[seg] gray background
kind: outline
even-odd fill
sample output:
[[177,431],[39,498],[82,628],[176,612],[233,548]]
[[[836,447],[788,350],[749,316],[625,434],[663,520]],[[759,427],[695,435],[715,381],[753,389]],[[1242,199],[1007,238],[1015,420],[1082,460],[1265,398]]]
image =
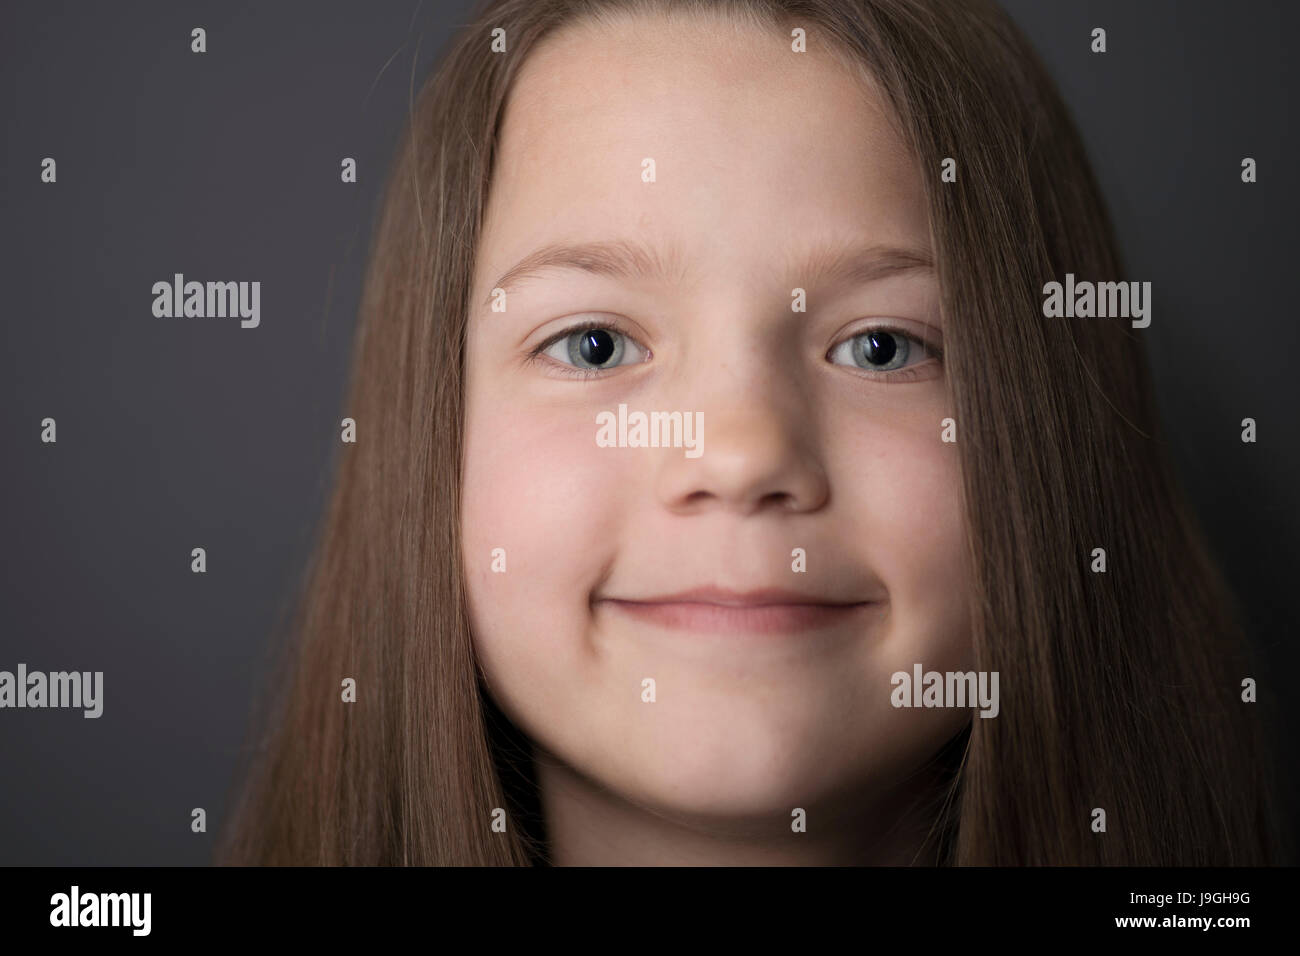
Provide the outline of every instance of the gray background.
[[[299,572],[326,489],[366,248],[379,189],[410,99],[468,4],[346,2],[71,4],[6,0],[0,19],[0,57],[6,133],[2,156],[3,348],[1,355],[0,669],[105,671],[105,714],[93,721],[72,710],[0,710],[0,864],[206,864],[221,820],[267,637]],[[1290,44],[1300,33],[1296,4],[1156,0],[1052,3],[1012,0],[1006,4],[1049,66],[1078,120],[1116,221],[1132,278],[1153,282],[1154,320],[1147,334],[1176,463],[1244,606],[1262,657],[1263,694],[1286,695],[1277,733],[1294,742],[1300,721],[1284,676],[1297,666],[1294,580],[1297,567],[1297,338],[1295,309],[1296,137],[1288,115],[1297,80]],[[238,319],[154,319],[151,286],[177,272],[199,280],[261,280],[261,327],[243,330]],[[208,29],[208,53],[189,53],[191,27]],[[358,159],[359,183],[340,183],[341,157]],[[1258,160],[1260,182],[1240,183],[1241,157]],[[1259,443],[1240,443],[1240,419],[1257,418]],[[1089,53],[1089,32],[1106,27],[1109,53]],[[190,549],[207,548],[208,574],[190,573]],[[190,833],[192,807],[208,809],[208,834]],[[40,443],[39,421],[57,418],[58,444]],[[39,182],[44,156],[58,160],[58,184]],[[1300,803],[1289,779],[1289,809]]]

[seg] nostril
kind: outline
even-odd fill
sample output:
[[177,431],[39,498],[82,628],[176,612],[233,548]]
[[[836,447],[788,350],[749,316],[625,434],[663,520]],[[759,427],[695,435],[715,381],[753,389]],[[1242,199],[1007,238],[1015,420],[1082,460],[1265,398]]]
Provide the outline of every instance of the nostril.
[[764,495],[760,499],[758,503],[759,508],[775,506],[779,508],[788,510],[795,506],[795,499],[789,492],[773,492]]

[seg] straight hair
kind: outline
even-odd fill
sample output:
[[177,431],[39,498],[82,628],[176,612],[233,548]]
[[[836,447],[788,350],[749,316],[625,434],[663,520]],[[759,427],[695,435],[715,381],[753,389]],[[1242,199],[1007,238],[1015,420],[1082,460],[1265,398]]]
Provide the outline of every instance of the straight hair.
[[[480,5],[418,94],[386,183],[363,290],[345,415],[356,419],[359,440],[336,450],[336,478],[272,678],[258,716],[216,860],[232,864],[525,865],[549,862],[528,743],[485,694],[471,636],[459,546],[464,354],[474,260],[506,97],[521,65],[539,42],[569,24],[637,16],[719,17],[785,34],[802,27],[809,51],[834,56],[882,93],[922,175],[941,290],[947,383],[958,432],[967,548],[974,574],[971,636],[977,669],[1003,675],[1000,716],[971,722],[942,752],[952,766],[925,861],[961,865],[1240,865],[1278,862],[1280,838],[1260,705],[1242,703],[1241,682],[1251,674],[1240,616],[1171,470],[1160,430],[1141,336],[1119,319],[1044,318],[1040,289],[1069,271],[1081,280],[1117,281],[1123,273],[1111,224],[1078,134],[1045,68],[1002,9],[984,0],[498,0]],[[958,182],[940,182],[941,164],[956,158]],[[355,679],[356,702],[340,702],[341,680]],[[489,51],[497,27],[505,30],[506,52]],[[508,810],[505,832],[491,828],[495,808]],[[1105,549],[1106,573],[1092,572],[1095,548]],[[1094,831],[1095,809],[1106,811],[1106,832]]]

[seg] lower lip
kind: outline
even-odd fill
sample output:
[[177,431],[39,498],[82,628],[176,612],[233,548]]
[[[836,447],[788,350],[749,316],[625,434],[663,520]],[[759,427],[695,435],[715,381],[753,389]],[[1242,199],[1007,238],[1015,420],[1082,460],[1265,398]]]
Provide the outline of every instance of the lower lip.
[[793,633],[841,625],[874,605],[870,602],[848,605],[784,604],[733,606],[696,602],[645,603],[611,599],[601,601],[643,621],[676,630],[736,634],[760,634]]

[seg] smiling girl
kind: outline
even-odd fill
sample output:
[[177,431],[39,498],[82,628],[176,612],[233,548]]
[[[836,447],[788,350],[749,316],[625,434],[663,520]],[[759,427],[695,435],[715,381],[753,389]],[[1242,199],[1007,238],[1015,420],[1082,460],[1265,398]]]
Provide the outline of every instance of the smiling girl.
[[[461,34],[414,104],[373,245],[347,416],[355,419],[285,661],[286,696],[272,709],[221,858],[231,863],[566,864],[1246,864],[1273,858],[1274,824],[1255,709],[1239,696],[1248,670],[1229,601],[1165,462],[1139,331],[1120,318],[1044,318],[1040,289],[1054,278],[1122,279],[1115,243],[1080,141],[1048,77],[1009,20],[991,3],[913,0],[725,2],[494,2]],[[702,451],[597,438],[620,408],[699,422]],[[900,707],[895,674],[975,677],[999,696],[987,720],[947,698]]]

